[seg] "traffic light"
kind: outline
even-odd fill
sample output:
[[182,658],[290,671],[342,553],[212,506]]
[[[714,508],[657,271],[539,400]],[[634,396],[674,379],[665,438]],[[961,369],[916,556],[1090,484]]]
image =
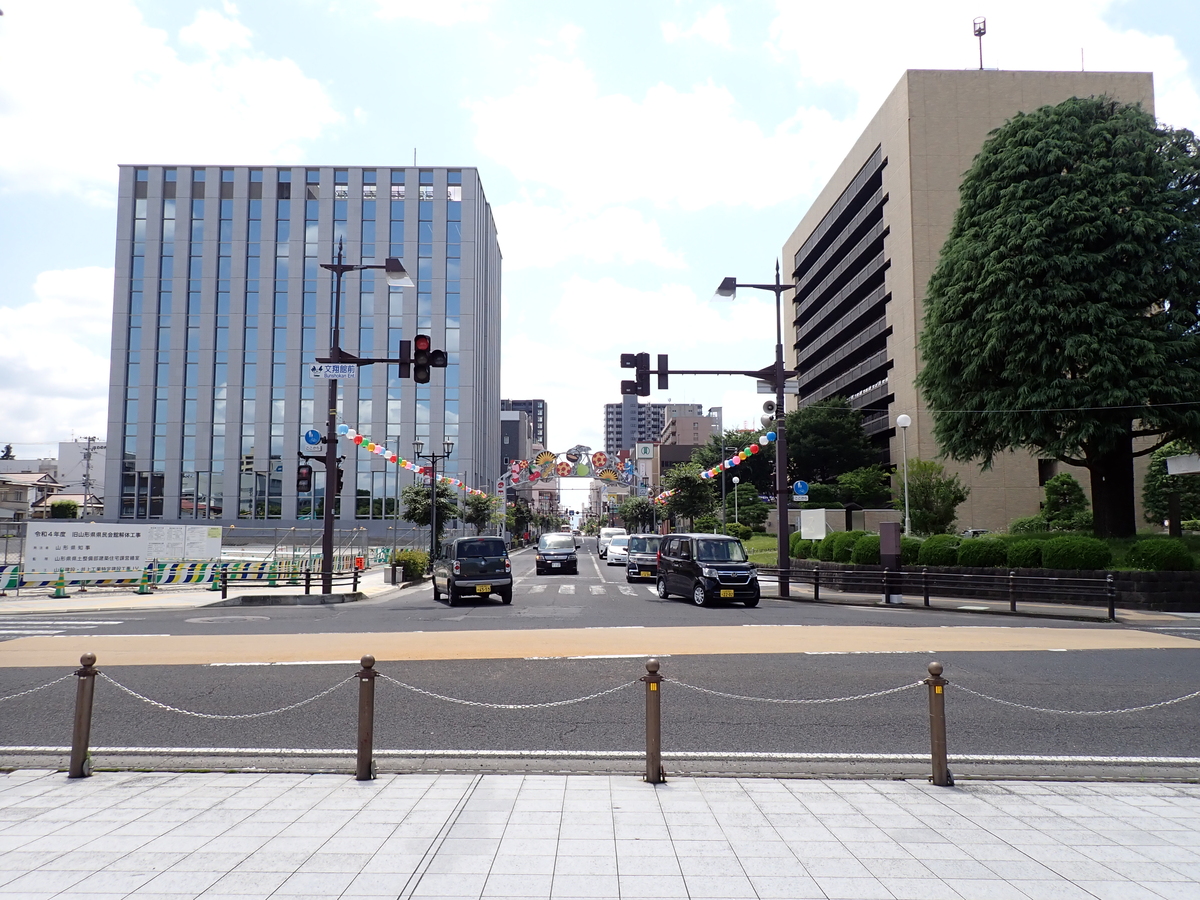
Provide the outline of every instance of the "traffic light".
[[621,395],[650,396],[650,355],[644,352],[635,354],[621,354],[621,368],[635,368],[637,372],[635,380],[622,380],[621,385]]
[[397,364],[397,377],[401,379],[410,377],[411,343],[406,340],[400,340],[398,346],[398,357],[405,361]]
[[429,383],[431,374],[430,370],[431,364],[431,338],[427,335],[417,335],[413,342],[413,354],[412,358],[414,383],[425,384]]
[[658,389],[663,390],[668,389],[668,354],[658,354],[657,358],[658,368],[657,385]]
[[336,495],[340,495],[343,489],[343,480],[344,472],[342,468],[338,467],[336,470],[336,489],[335,491]]
[[313,470],[312,466],[304,464],[299,466],[297,472],[297,476],[296,489],[298,494],[304,494],[312,492]]

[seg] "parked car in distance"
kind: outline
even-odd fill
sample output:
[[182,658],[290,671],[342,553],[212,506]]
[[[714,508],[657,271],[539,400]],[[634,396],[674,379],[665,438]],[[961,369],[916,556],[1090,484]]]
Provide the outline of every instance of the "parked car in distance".
[[578,573],[578,560],[574,536],[570,534],[554,533],[541,535],[535,557],[535,569],[537,576],[550,572],[563,572]]
[[597,550],[600,558],[606,558],[607,550],[609,543],[614,536],[627,534],[626,529],[617,527],[611,527],[607,528],[601,528],[597,540]]
[[626,565],[628,558],[628,552],[627,552],[629,537],[625,534],[612,536],[606,551],[606,557],[607,565]]
[[731,536],[708,534],[672,534],[664,537],[660,545],[659,566],[656,582],[659,597],[665,599],[673,595],[690,598],[699,607],[721,600],[739,601],[750,607],[757,606],[761,597],[756,568],[750,563],[741,541]]
[[513,581],[511,571],[511,564],[503,538],[482,536],[457,538],[445,544],[442,553],[433,566],[433,585],[434,599],[439,600],[444,594],[450,607],[466,596],[487,597],[494,593],[506,604],[512,603]]
[[627,549],[626,579],[629,583],[639,579],[653,579],[657,576],[658,566],[658,552],[662,538],[656,534],[634,534],[629,536],[629,541]]
[[976,538],[990,533],[989,529],[974,528],[972,529],[967,529],[961,532],[960,531],[960,536],[967,539]]

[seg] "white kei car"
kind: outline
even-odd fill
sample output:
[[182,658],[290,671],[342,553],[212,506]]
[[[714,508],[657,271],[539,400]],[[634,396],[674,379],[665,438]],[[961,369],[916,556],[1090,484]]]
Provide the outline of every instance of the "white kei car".
[[620,534],[613,537],[608,545],[606,555],[607,565],[626,565],[628,558],[628,550],[629,536],[626,534]]

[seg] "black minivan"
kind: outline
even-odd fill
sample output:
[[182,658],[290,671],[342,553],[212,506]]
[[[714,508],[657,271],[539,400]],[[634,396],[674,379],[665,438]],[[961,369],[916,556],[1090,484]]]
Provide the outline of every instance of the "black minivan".
[[511,604],[513,595],[513,581],[510,561],[504,541],[498,537],[460,537],[447,543],[440,558],[435,561],[432,572],[433,592],[436,601],[444,594],[450,607],[469,595],[486,598],[495,592],[504,604]]
[[701,533],[668,535],[662,538],[659,553],[657,579],[657,594],[664,599],[674,595],[690,598],[696,605],[703,606],[721,600],[740,602],[749,607],[756,606],[761,598],[756,568],[749,561],[741,541],[731,536]]

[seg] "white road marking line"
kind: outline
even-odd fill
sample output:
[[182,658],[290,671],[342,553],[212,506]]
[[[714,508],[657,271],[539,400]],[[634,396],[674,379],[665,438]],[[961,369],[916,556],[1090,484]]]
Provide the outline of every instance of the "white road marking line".
[[637,592],[633,586],[629,585],[621,585],[617,587],[621,593],[625,595],[631,596],[635,596]]
[[656,587],[646,586],[646,591],[652,595],[657,597],[657,591]]
[[537,584],[532,586],[528,589],[528,593],[543,593],[546,589],[546,584]]
[[965,606],[959,606],[955,608],[963,611],[986,611],[990,609],[990,607],[984,606],[967,605]]
[[[677,751],[663,750],[663,759],[733,759],[802,761],[929,761],[928,753],[886,753],[694,751]],[[352,757],[358,750],[328,748],[314,749],[251,747],[179,747],[93,746],[91,752],[118,755],[226,755],[316,757]],[[396,757],[517,758],[528,757],[563,758],[639,758],[645,756],[644,750],[542,750],[374,749],[375,756]],[[1188,766],[1200,765],[1200,757],[1134,756],[1078,756],[979,754],[949,754],[949,761],[956,762],[1056,764],[1171,765]],[[70,746],[17,745],[0,747],[0,753],[70,753]]]
[[599,595],[606,594],[606,589],[604,585],[599,585],[593,584],[589,586],[590,593],[594,595]]
[[205,664],[208,667],[251,667],[274,666],[299,666],[322,665],[361,665],[361,660],[315,660],[311,661],[281,661],[259,662],[222,662]]
[[62,634],[61,630],[30,629],[18,630],[6,630],[0,630],[0,635],[21,635],[32,636],[36,635],[49,636]]
[[43,619],[29,619],[15,616],[10,620],[0,619],[0,621],[9,621],[13,624],[35,626],[92,627],[102,625],[123,624],[124,620],[65,620]]
[[575,585],[571,584],[565,584],[561,585],[558,592],[561,594],[575,594]]

